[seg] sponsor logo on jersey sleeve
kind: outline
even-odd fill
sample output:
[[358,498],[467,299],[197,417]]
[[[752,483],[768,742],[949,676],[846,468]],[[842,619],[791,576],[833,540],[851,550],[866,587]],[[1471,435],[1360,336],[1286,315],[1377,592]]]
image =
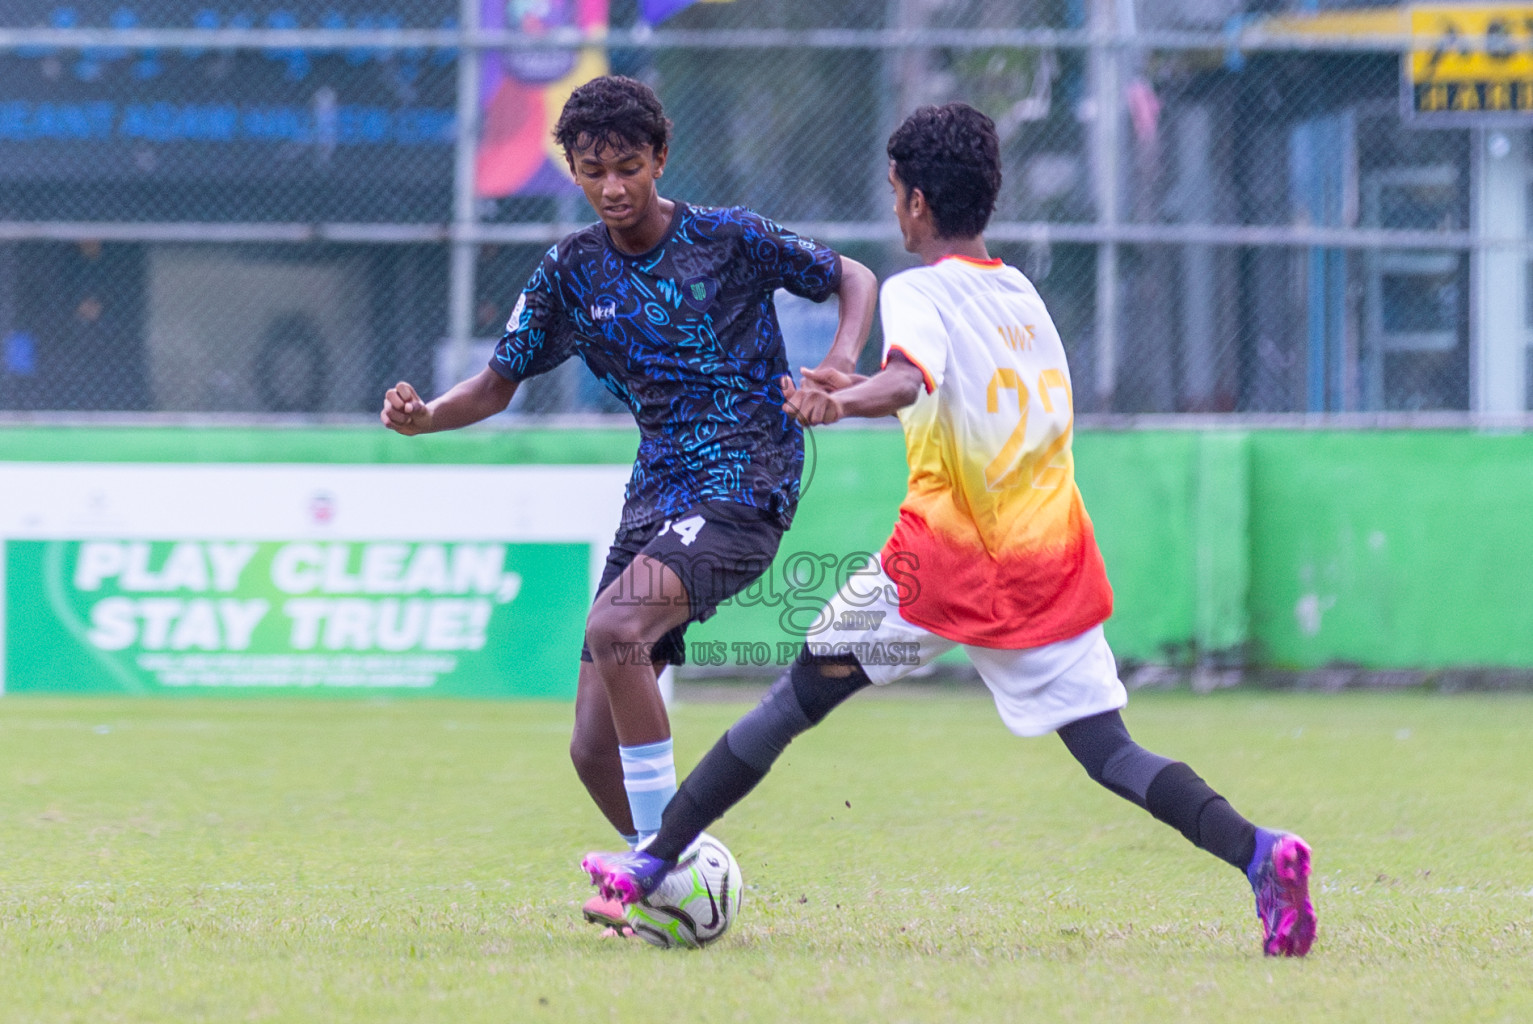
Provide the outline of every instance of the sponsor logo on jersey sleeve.
[[506,332],[513,332],[519,329],[521,319],[526,307],[526,295],[524,291],[519,296],[505,327]]

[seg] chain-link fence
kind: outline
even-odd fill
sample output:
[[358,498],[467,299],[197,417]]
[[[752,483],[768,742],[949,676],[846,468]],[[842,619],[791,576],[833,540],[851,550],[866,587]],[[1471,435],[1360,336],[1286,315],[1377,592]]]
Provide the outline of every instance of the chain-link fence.
[[[1529,408],[1533,361],[1533,7],[1388,7],[1304,13],[1226,0],[1035,2],[1024,0],[747,0],[696,4],[652,28],[635,0],[126,0],[110,5],[11,0],[0,6],[0,411],[364,415],[398,378],[434,394],[481,366],[534,263],[550,242],[592,218],[550,147],[548,129],[572,83],[609,69],[653,83],[676,126],[663,192],[701,204],[745,204],[837,247],[885,276],[909,265],[892,218],[883,143],[902,115],[921,104],[963,98],[993,115],[1002,135],[1007,178],[989,235],[993,251],[1029,273],[1045,296],[1070,350],[1077,407],[1088,416],[1155,413],[1520,415]],[[573,364],[523,389],[515,414],[614,411]],[[794,364],[812,362],[828,340],[834,312],[786,297],[780,309]]]

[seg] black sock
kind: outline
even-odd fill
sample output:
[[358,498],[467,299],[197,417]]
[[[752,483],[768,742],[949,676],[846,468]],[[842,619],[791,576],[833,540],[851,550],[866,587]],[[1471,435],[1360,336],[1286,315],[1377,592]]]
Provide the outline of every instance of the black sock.
[[852,656],[820,658],[809,655],[806,647],[787,672],[777,679],[758,705],[732,726],[683,781],[663,813],[660,832],[645,848],[646,852],[672,862],[705,829],[748,794],[762,780],[792,739],[816,724],[853,693],[872,683]]
[[1158,773],[1149,785],[1146,795],[1147,808],[1153,816],[1177,829],[1191,842],[1245,872],[1255,850],[1255,826],[1242,816],[1186,764],[1174,761]]
[[720,738],[682,783],[663,812],[661,830],[645,849],[649,854],[674,862],[699,834],[748,794],[767,773],[748,764],[730,751],[727,734]]

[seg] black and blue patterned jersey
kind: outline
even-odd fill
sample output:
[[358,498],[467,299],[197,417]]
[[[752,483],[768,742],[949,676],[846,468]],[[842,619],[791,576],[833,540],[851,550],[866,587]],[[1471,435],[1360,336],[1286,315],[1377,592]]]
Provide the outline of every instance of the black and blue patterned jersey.
[[569,235],[546,253],[522,293],[489,365],[502,376],[515,382],[549,371],[577,354],[597,379],[632,411],[642,438],[626,493],[622,523],[627,528],[670,517],[706,501],[730,501],[762,509],[786,528],[796,506],[803,461],[802,429],[782,411],[781,377],[789,371],[772,297],[777,288],[820,302],[838,289],[842,266],[836,252],[798,235],[745,208],[707,208],[678,203],[664,238],[648,252],[631,256],[614,248],[601,222]]

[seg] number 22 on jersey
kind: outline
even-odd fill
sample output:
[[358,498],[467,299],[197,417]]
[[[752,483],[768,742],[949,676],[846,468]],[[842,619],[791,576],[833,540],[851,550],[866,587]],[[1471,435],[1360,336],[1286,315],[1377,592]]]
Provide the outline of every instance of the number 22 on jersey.
[[1069,467],[1063,457],[1073,424],[1073,404],[1069,385],[1063,371],[1053,368],[1043,369],[1034,383],[1034,390],[1045,413],[1054,413],[1056,406],[1052,392],[1062,392],[1067,419],[1062,432],[1040,453],[1030,459],[1025,451],[1031,391],[1016,368],[1002,367],[996,370],[987,385],[986,408],[988,413],[1005,415],[1011,413],[1011,403],[1004,396],[1015,393],[1017,422],[996,456],[984,469],[988,490],[997,491],[1029,483],[1034,489],[1051,490],[1058,488],[1065,480]]

